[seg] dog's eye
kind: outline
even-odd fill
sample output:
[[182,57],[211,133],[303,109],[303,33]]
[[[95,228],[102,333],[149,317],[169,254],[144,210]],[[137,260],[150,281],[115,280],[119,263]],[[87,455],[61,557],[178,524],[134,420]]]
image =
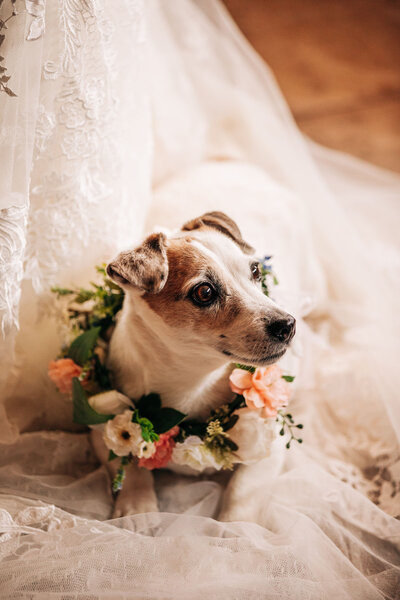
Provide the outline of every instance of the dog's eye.
[[206,283],[202,283],[193,289],[192,294],[191,292],[191,297],[196,304],[204,306],[209,305],[213,302],[216,297],[216,292],[210,284]]
[[251,265],[251,273],[252,277],[255,281],[259,281],[261,278],[261,274],[259,266],[259,263],[256,262]]

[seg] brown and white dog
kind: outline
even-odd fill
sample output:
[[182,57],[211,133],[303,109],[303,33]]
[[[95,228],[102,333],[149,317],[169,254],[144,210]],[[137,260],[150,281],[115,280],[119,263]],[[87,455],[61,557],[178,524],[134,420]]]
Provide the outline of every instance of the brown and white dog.
[[[124,304],[110,344],[109,366],[113,373],[116,388],[133,399],[155,391],[161,396],[163,405],[175,408],[194,418],[204,418],[214,409],[233,397],[228,385],[229,365],[234,362],[257,366],[272,364],[284,355],[295,332],[295,319],[262,293],[258,264],[253,256],[253,249],[243,239],[237,224],[222,212],[210,212],[185,224],[180,231],[168,237],[162,233],[151,234],[137,249],[122,252],[107,266],[107,274],[126,291]],[[116,501],[114,517],[158,510],[151,472],[130,463],[124,485]],[[113,462],[107,462],[108,453],[98,432],[93,431],[92,438],[96,452],[114,476],[116,467]]]

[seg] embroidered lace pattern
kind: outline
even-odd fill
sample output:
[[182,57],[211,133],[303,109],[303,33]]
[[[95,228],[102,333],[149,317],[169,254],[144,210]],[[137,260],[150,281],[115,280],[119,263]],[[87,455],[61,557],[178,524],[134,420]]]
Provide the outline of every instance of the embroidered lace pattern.
[[[46,4],[45,25],[58,32],[47,39],[44,30],[44,3],[29,3],[27,19],[34,29],[24,43],[34,50],[42,43],[42,68],[35,127],[29,198],[18,198],[14,207],[12,198],[8,198],[9,207],[0,213],[1,248],[0,259],[0,323],[4,334],[17,326],[22,279],[31,280],[35,291],[41,293],[57,281],[61,281],[63,271],[76,280],[87,264],[105,260],[117,250],[131,244],[141,230],[149,195],[151,156],[149,109],[145,89],[142,64],[145,36],[142,1],[123,2],[127,17],[122,24],[118,22],[118,11],[106,3],[93,0],[62,0]],[[25,125],[6,124],[1,135],[13,134],[15,143],[22,144]],[[30,66],[20,62],[18,69],[22,71]]]

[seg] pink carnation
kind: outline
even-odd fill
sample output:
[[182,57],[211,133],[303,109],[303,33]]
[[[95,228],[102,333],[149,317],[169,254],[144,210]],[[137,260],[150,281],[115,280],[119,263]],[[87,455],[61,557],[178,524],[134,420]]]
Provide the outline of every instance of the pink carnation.
[[230,386],[233,392],[244,396],[246,404],[250,410],[259,410],[262,417],[265,418],[276,417],[278,410],[287,405],[291,391],[289,384],[282,377],[282,370],[276,365],[271,365],[273,366],[257,368],[253,374],[242,369],[234,369],[230,377]]
[[160,435],[159,440],[154,443],[155,447],[155,452],[148,458],[141,458],[138,462],[139,467],[143,467],[150,470],[161,468],[166,466],[171,459],[172,451],[176,444],[174,438],[179,434],[179,427],[175,425],[172,429],[165,433]]
[[48,369],[48,376],[55,384],[61,393],[70,393],[72,390],[72,378],[81,376],[82,368],[69,358],[65,358],[63,359],[59,359],[55,361],[50,361]]

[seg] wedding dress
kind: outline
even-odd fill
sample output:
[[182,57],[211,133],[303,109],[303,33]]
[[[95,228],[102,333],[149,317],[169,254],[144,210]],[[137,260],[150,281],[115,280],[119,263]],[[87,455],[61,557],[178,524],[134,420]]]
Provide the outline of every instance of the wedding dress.
[[[271,73],[240,34],[222,6],[213,0],[119,0],[36,0],[16,3],[20,13],[10,21],[2,51],[16,98],[0,94],[0,317],[2,325],[0,423],[0,597],[5,598],[101,598],[358,599],[399,598],[400,590],[400,418],[397,376],[399,324],[396,308],[399,286],[398,210],[400,177],[306,141],[297,129]],[[235,219],[259,255],[272,254],[280,282],[273,292],[278,301],[297,315],[300,330],[286,367],[297,375],[292,411],[304,425],[304,443],[287,451],[277,440],[272,457],[234,474],[229,485],[238,496],[232,522],[216,521],[225,484],[223,477],[180,478],[167,472],[158,473],[156,483],[160,512],[110,520],[112,501],[106,470],[97,464],[86,433],[73,427],[70,402],[59,398],[47,376],[47,363],[57,355],[63,335],[58,305],[49,290],[53,284],[86,284],[93,276],[93,267],[136,243],[146,229],[176,226],[208,209],[222,209]],[[0,17],[6,17],[11,4],[4,2]]]

